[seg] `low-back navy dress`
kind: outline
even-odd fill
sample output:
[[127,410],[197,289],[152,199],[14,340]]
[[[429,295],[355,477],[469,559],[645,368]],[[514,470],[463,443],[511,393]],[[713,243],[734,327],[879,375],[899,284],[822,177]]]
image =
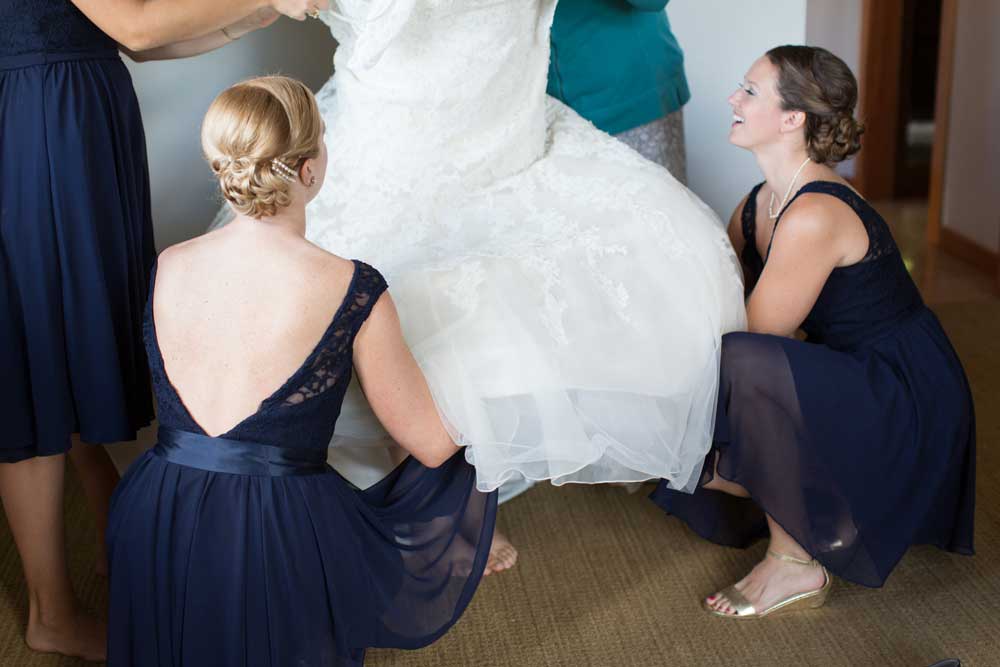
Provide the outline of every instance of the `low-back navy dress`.
[[88,20],[69,0],[4,0],[0,5],[0,419],[6,433],[0,440],[0,463],[62,453],[70,448],[70,434],[79,433],[85,442],[104,443],[134,439],[137,429],[150,423],[153,415],[149,378],[142,343],[142,315],[154,251],[144,133],[133,85],[113,40]]
[[[880,587],[910,545],[927,543],[962,554],[972,554],[975,462],[975,430],[972,398],[962,366],[939,322],[923,302],[884,220],[867,202],[845,185],[821,180],[804,185],[797,194],[817,193],[843,200],[863,222],[870,244],[863,261],[833,270],[803,325],[807,341],[764,334],[732,333],[723,338],[715,443],[706,461],[701,483],[710,482],[716,458],[720,476],[745,487],[753,498],[747,500],[700,487],[691,495],[672,491],[662,482],[650,497],[666,511],[681,518],[703,537],[724,545],[744,547],[767,535],[765,511],[833,574],[863,585]],[[743,255],[748,295],[767,263],[756,248],[756,186],[742,211]]]
[[194,421],[165,373],[150,302],[146,311],[146,340],[160,423],[158,444],[131,466],[112,499],[108,531],[110,598],[107,664],[111,667],[292,667],[357,667],[368,647],[418,648],[435,640],[457,621],[476,590],[487,561],[495,521],[496,494],[477,491],[474,471],[460,452],[438,468],[429,469],[410,457],[378,484],[359,491],[326,464],[327,450],[351,375],[354,338],[386,286],[377,270],[355,261],[355,273],[344,300],[325,333],[301,367],[251,415],[220,437],[211,437]]

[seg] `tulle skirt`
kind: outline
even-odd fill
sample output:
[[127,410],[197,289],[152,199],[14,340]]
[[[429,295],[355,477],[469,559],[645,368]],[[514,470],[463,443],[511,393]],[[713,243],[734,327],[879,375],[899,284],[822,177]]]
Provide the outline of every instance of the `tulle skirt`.
[[[371,260],[386,275],[409,345],[426,376],[443,419],[477,471],[479,489],[490,490],[514,479],[593,483],[667,479],[677,488],[693,488],[713,436],[721,334],[746,326],[740,270],[721,223],[709,209],[663,169],[596,129],[562,104],[548,100],[548,139],[542,156],[520,171],[481,186],[457,180],[427,188],[394,187],[390,176],[378,177],[379,165],[332,165],[327,187],[308,209],[308,237],[333,253]],[[348,395],[333,444],[330,462],[350,477],[352,454],[387,439],[355,386]],[[328,137],[348,157],[350,137]]]

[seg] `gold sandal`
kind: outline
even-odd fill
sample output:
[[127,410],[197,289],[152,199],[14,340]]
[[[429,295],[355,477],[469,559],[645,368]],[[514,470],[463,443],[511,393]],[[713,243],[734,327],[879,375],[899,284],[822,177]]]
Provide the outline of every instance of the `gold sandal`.
[[713,615],[729,619],[742,620],[760,619],[766,616],[806,609],[813,609],[821,607],[825,603],[832,586],[832,578],[826,570],[815,559],[805,560],[768,550],[767,556],[782,561],[810,567],[821,567],[824,575],[825,581],[821,588],[801,593],[797,593],[779,601],[765,610],[758,612],[734,585],[720,591],[718,595],[727,598],[730,607],[734,609],[736,613],[727,613],[716,610],[709,604],[707,600],[703,600],[703,608]]

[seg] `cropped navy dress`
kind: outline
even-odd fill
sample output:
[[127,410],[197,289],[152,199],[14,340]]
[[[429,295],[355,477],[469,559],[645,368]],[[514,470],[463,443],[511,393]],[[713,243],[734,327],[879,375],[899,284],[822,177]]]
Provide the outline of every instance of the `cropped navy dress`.
[[220,437],[209,437],[189,414],[165,372],[150,304],[146,312],[146,339],[160,422],[159,443],[131,466],[112,499],[108,533],[110,591],[108,661],[109,667],[356,667],[363,664],[366,647],[419,648],[438,638],[457,621],[476,590],[486,564],[495,523],[496,494],[476,491],[475,472],[460,452],[434,470],[409,457],[386,478],[364,491],[354,487],[326,464],[327,450],[352,372],[352,350],[355,336],[386,286],[378,271],[358,261],[345,299],[323,336],[301,367],[251,415]]
[[91,23],[69,0],[4,0],[0,5],[0,415],[5,433],[0,442],[0,464],[67,451],[74,432],[87,442],[104,443],[134,439],[137,429],[150,423],[153,416],[149,377],[142,344],[142,314],[154,251],[144,133],[133,85],[113,40]]
[[[767,535],[765,511],[833,574],[862,585],[881,586],[909,546],[926,543],[963,554],[972,554],[975,468],[975,425],[972,399],[962,365],[934,314],[926,307],[906,269],[888,226],[874,209],[848,187],[834,182],[811,182],[796,194],[815,193],[835,197],[848,204],[862,221],[869,237],[869,251],[860,263],[834,269],[802,327],[808,340],[736,332],[723,337],[720,387],[715,442],[704,469],[702,483],[709,482],[716,459],[720,476],[746,487],[753,499],[743,499],[700,487],[691,495],[671,491],[661,482],[651,499],[710,541],[741,548]],[[742,211],[748,293],[754,288],[766,261],[756,250],[756,186]]]

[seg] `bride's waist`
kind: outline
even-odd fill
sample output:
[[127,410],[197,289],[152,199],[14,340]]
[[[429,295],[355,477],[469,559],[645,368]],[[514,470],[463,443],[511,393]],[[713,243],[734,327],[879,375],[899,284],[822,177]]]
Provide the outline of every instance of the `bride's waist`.
[[332,161],[355,173],[372,171],[382,174],[408,175],[418,180],[454,180],[488,182],[514,174],[528,167],[544,154],[547,134],[544,118],[471,119],[460,115],[443,121],[441,117],[421,118],[414,113],[406,123],[406,117],[384,114],[368,115],[360,114],[340,114],[330,126],[329,141]]

